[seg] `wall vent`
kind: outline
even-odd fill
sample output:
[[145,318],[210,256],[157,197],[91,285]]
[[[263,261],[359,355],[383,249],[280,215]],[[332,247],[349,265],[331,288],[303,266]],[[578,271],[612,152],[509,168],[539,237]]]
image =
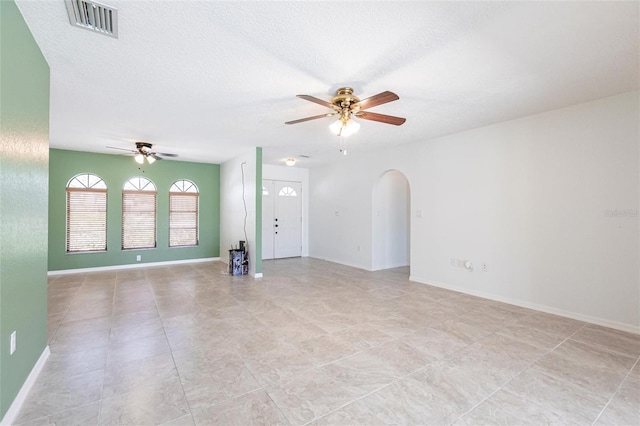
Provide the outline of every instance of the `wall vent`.
[[94,1],[82,0],[65,0],[66,5],[69,18],[72,25],[116,38],[118,37],[117,18],[117,9],[99,3]]

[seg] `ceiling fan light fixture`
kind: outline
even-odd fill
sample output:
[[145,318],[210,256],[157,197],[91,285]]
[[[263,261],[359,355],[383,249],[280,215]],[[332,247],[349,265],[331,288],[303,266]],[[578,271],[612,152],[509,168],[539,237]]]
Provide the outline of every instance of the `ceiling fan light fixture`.
[[153,155],[150,155],[146,156],[147,161],[149,164],[153,164],[156,160],[156,159]]
[[347,137],[357,132],[360,128],[360,124],[355,121],[351,118],[345,119],[340,117],[336,122],[332,123],[329,127],[332,132],[338,136]]
[[297,161],[293,158],[288,158],[285,160],[285,164],[288,166],[294,166],[296,162]]
[[343,123],[341,119],[339,119],[330,125],[329,126],[329,130],[330,128],[331,132],[337,135],[340,135],[341,130],[343,126]]
[[143,164],[144,162],[144,155],[141,153],[139,153],[134,156],[135,161],[139,164]]
[[349,119],[345,124],[343,132],[344,137],[345,136],[349,136],[355,133],[359,130],[360,126],[360,124],[352,119]]

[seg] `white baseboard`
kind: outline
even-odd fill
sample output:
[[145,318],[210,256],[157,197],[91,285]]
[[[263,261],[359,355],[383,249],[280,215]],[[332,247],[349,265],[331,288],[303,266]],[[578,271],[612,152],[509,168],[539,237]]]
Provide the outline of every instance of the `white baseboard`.
[[613,321],[605,319],[582,314],[553,307],[505,297],[486,292],[469,290],[469,289],[432,280],[425,279],[410,275],[409,280],[419,283],[429,285],[483,298],[508,304],[556,315],[618,330],[636,334],[640,334],[640,326]]
[[62,275],[78,273],[109,271],[127,269],[150,267],[154,267],[171,265],[195,263],[215,261],[219,261],[220,257],[213,257],[211,258],[206,258],[192,259],[152,262],[109,266],[99,267],[83,268],[63,270],[48,271],[48,276]]
[[49,346],[46,346],[41,355],[28,376],[5,415],[0,422],[0,426],[10,425],[14,423],[21,408],[35,382],[42,370],[50,354]]
[[325,261],[338,264],[355,268],[367,271],[372,272],[371,268],[366,266],[354,264],[340,260],[322,257],[310,256],[308,257],[311,258]]

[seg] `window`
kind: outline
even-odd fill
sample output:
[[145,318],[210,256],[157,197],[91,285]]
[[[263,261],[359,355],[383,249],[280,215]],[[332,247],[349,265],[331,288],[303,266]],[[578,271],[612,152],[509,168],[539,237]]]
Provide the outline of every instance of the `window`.
[[171,185],[169,196],[169,247],[192,246],[198,245],[198,198],[199,194],[196,186],[193,182],[186,180],[180,180]]
[[70,253],[94,251],[106,251],[107,186],[104,181],[98,176],[91,174],[79,174],[69,181],[66,188],[67,197],[66,216],[66,252]]
[[281,196],[287,196],[296,197],[297,195],[296,191],[291,187],[287,186],[285,186],[279,191],[278,195]]
[[157,194],[155,185],[149,180],[143,177],[134,177],[126,182],[123,188],[122,219],[122,249],[131,249],[156,248],[156,198]]

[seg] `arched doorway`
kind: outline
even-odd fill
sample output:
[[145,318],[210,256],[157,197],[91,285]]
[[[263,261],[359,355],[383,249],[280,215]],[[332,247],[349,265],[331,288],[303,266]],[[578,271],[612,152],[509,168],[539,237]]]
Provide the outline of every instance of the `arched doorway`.
[[380,270],[410,265],[410,185],[404,174],[397,170],[390,170],[382,174],[374,186],[372,203],[373,209],[372,228],[372,270]]

